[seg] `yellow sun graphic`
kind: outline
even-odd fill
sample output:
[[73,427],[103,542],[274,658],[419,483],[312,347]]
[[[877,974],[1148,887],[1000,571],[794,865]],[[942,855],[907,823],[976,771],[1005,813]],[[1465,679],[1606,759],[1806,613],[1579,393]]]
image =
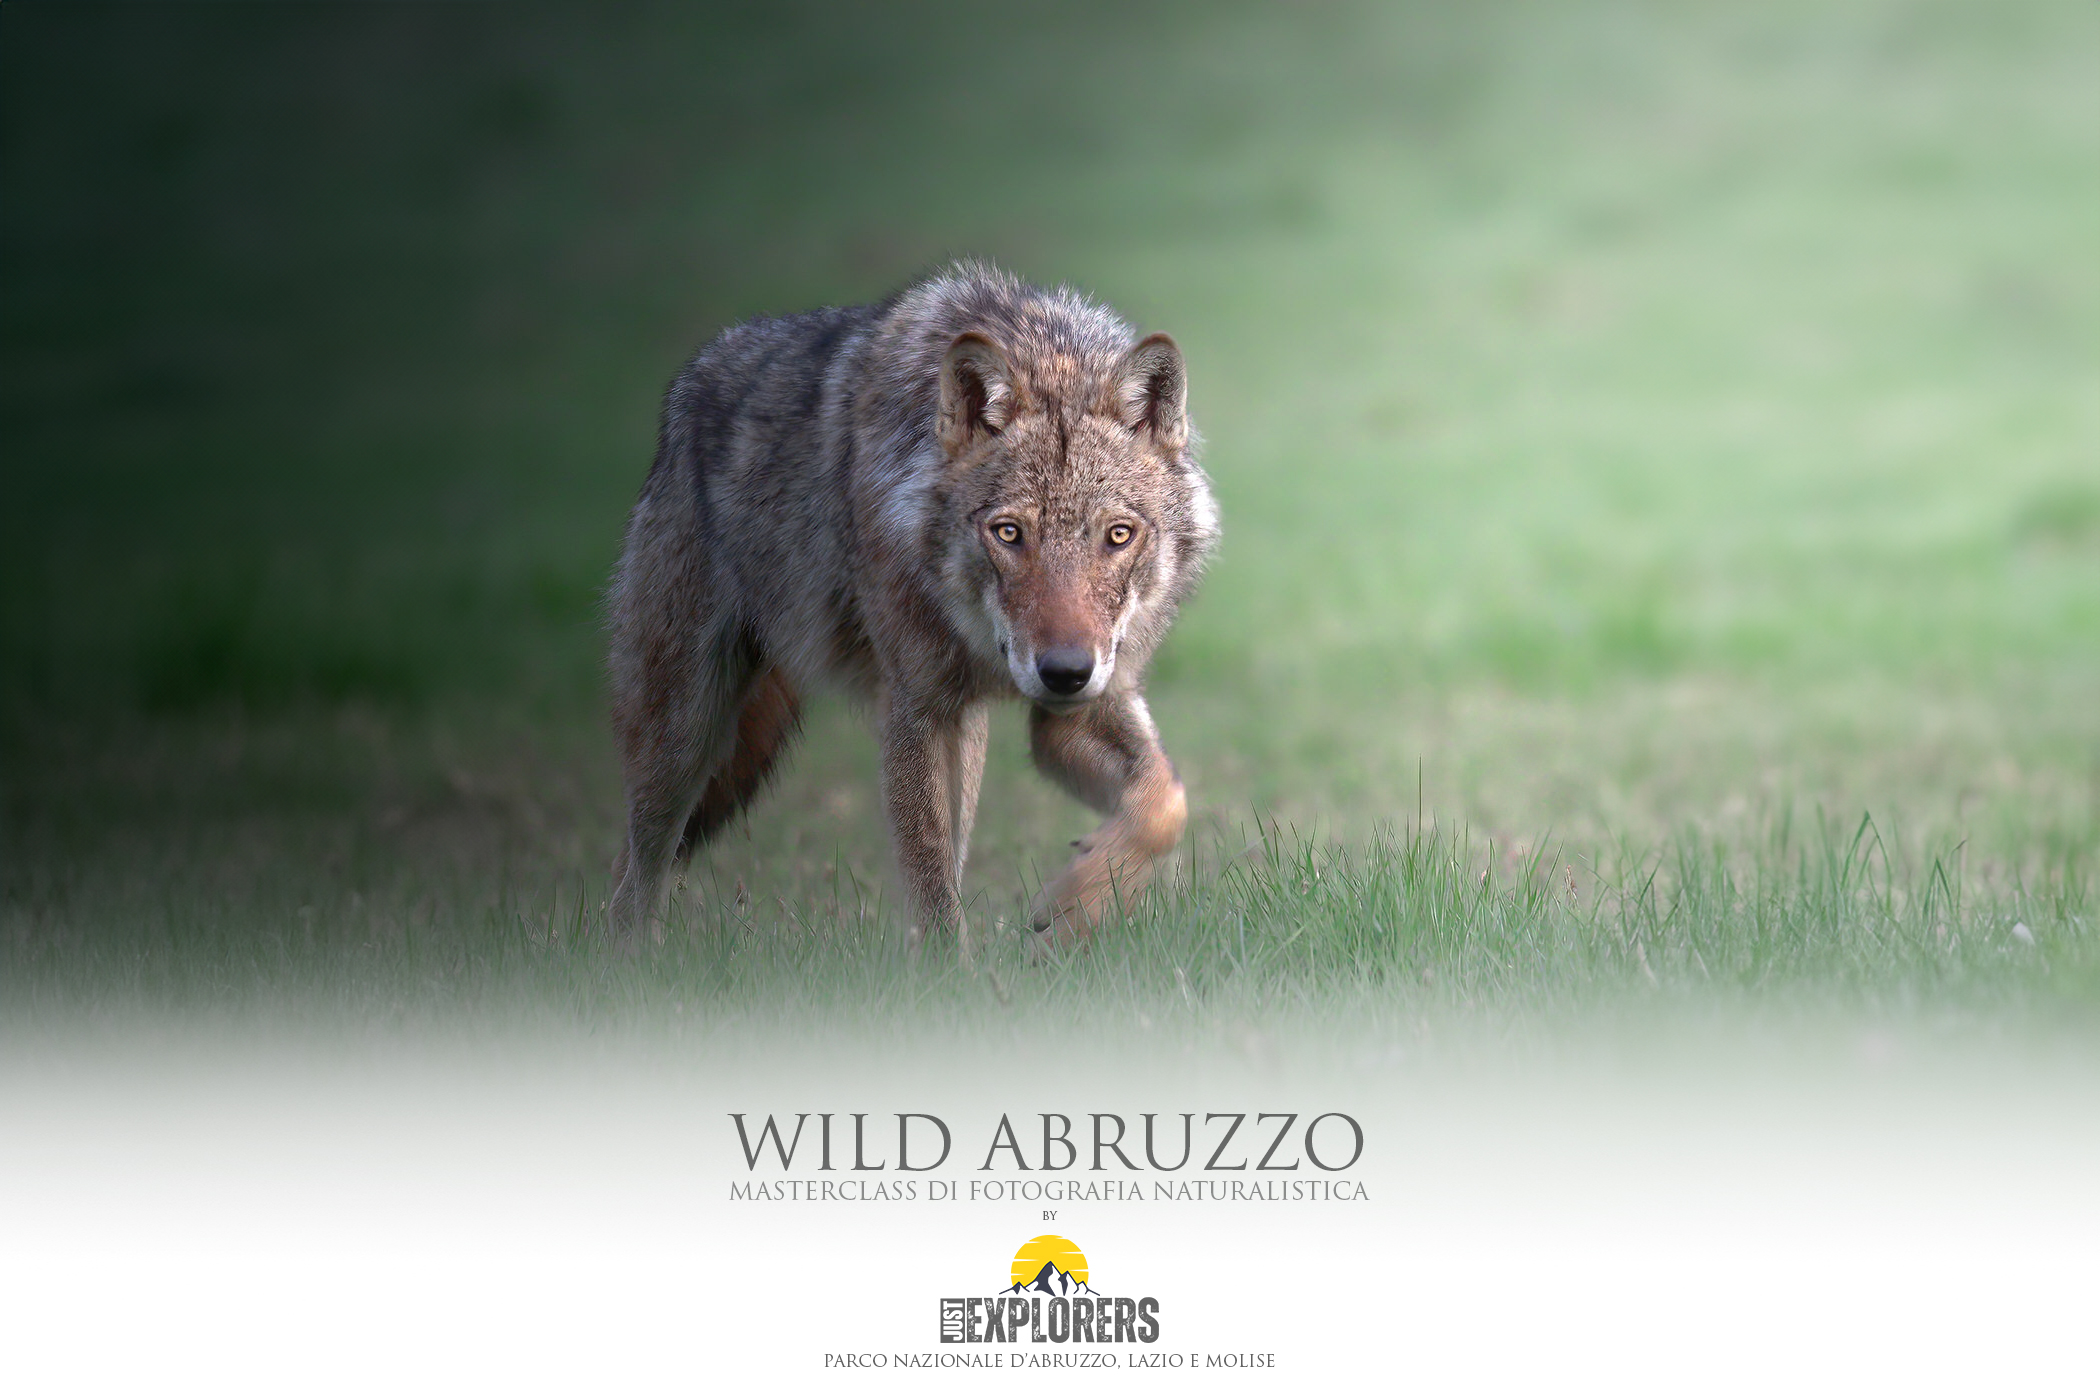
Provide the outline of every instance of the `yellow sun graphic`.
[[1031,1239],[1021,1246],[1013,1260],[1010,1273],[1012,1283],[1021,1284],[1033,1281],[1047,1262],[1071,1276],[1075,1281],[1083,1283],[1088,1279],[1088,1261],[1075,1243],[1061,1236],[1046,1234]]

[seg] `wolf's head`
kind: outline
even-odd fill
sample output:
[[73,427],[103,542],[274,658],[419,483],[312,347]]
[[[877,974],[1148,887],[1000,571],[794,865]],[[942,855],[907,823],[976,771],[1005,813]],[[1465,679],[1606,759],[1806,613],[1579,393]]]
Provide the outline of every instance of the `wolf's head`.
[[1058,337],[1030,337],[1025,320],[1016,332],[965,331],[950,342],[940,368],[937,427],[957,510],[944,571],[959,603],[981,611],[1014,683],[1026,697],[1052,710],[1075,708],[1105,693],[1118,675],[1136,677],[1191,586],[1216,535],[1217,517],[1206,479],[1192,458],[1183,356],[1164,333],[1103,353]]

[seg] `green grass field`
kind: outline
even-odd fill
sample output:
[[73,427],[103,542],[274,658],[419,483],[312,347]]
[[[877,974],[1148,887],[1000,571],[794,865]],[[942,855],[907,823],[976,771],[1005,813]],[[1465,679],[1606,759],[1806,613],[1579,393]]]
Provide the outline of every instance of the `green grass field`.
[[[163,1017],[298,1026],[567,1024],[702,1036],[997,1034],[1051,1022],[1188,1044],[1550,1042],[1570,1023],[1887,1026],[1924,1039],[2090,1042],[2100,966],[2100,14],[2081,4],[1229,5],[978,10],[771,7],[762,15],[375,7],[9,7],[0,16],[0,426],[0,1015],[18,1027],[124,1027]],[[659,952],[618,962],[592,936],[620,826],[596,606],[650,452],[658,394],[685,353],[743,315],[874,297],[957,253],[1082,287],[1182,342],[1226,520],[1223,551],[1155,668],[1152,708],[1191,788],[1196,828],[1173,880],[1089,955],[1038,968],[1003,934],[984,973],[901,956],[870,738],[841,703],[820,704],[792,771],[742,831],[697,862]],[[999,930],[1090,819],[1027,772],[1017,714],[999,717],[969,891],[978,928]]]

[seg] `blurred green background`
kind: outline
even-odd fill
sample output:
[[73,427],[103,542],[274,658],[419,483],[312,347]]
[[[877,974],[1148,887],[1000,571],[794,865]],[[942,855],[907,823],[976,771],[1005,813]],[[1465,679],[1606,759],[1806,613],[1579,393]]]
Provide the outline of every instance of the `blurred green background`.
[[[1795,810],[1877,818],[2011,882],[2089,865],[2100,818],[2100,10],[2087,3],[1581,3],[690,7],[7,5],[0,28],[0,939],[45,948],[160,919],[363,930],[373,909],[468,910],[512,896],[600,899],[619,815],[600,681],[599,597],[650,453],[660,390],[691,349],[742,316],[875,298],[957,254],[1079,287],[1182,341],[1226,521],[1223,551],[1157,664],[1153,709],[1194,790],[1200,837],[1264,817],[1346,841],[1428,809],[1523,852],[1628,850],[1694,833],[1755,832]],[[776,796],[700,866],[700,892],[747,891],[788,914],[886,880],[871,743],[832,703]],[[1002,911],[1087,819],[1027,776],[1011,716],[998,731],[973,888]]]

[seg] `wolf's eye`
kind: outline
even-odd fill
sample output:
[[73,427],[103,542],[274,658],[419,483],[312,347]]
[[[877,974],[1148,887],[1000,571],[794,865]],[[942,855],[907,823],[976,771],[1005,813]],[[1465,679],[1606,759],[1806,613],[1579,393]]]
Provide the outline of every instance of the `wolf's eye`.
[[993,526],[993,535],[1001,542],[1008,545],[1017,545],[1021,538],[1021,529],[1014,521],[1002,521]]
[[1112,547],[1119,548],[1128,544],[1134,535],[1132,529],[1128,524],[1118,523],[1111,526],[1106,533],[1107,542]]

